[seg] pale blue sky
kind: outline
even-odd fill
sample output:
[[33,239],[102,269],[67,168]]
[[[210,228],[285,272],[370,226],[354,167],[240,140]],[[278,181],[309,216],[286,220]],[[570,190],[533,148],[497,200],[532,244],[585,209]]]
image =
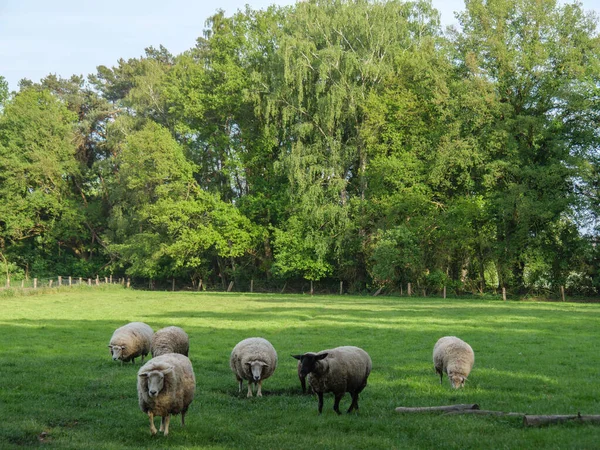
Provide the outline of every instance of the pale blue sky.
[[[146,47],[164,45],[172,54],[178,54],[194,46],[197,37],[202,35],[205,20],[220,8],[230,15],[248,3],[253,9],[266,8],[269,4],[292,5],[296,0],[223,0],[214,3],[206,0],[105,0],[98,2],[83,0],[0,0],[0,74],[6,78],[11,90],[16,90],[18,81],[23,78],[28,78],[36,82],[50,73],[69,78],[73,74],[88,76],[99,65],[114,66],[120,57],[126,59],[142,56]],[[464,0],[433,0],[433,5],[441,12],[443,25],[455,23],[453,12],[463,10]],[[582,0],[585,9],[600,12],[600,0]]]

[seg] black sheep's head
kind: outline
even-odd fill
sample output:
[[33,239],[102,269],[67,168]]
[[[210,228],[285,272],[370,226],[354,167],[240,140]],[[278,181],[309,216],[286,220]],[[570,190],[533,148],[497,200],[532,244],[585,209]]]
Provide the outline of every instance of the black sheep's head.
[[300,376],[305,377],[310,373],[314,371],[316,367],[318,361],[322,360],[328,356],[328,353],[315,354],[315,353],[310,352],[302,355],[292,355],[293,357],[301,362]]

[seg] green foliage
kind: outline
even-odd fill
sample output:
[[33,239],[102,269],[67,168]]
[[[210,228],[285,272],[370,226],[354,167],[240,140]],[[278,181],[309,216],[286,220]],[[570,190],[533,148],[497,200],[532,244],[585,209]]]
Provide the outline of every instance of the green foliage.
[[223,285],[250,277],[266,284],[322,280],[331,285],[343,281],[355,292],[383,285],[395,291],[407,283],[434,291],[445,285],[455,291],[480,293],[505,287],[517,293],[554,292],[564,284],[591,295],[598,294],[597,252],[599,201],[600,40],[597,32],[598,19],[575,4],[559,4],[553,0],[471,0],[459,15],[461,29],[442,32],[438,13],[428,1],[311,0],[286,7],[239,11],[228,18],[222,10],[211,17],[194,47],[176,56],[163,47],[147,48],[143,57],[118,61],[114,67],[99,66],[95,75],[64,79],[51,74],[39,83],[23,80],[19,93],[9,95],[5,80],[0,76],[0,252],[24,273],[58,270],[88,275],[105,271],[161,280],[174,277]]

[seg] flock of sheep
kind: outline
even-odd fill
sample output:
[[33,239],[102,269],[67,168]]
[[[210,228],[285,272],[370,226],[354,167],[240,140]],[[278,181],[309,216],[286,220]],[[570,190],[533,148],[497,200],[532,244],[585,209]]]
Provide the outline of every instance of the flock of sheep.
[[[181,414],[182,426],[185,426],[185,415],[194,397],[196,381],[192,365],[188,358],[189,338],[184,330],[175,326],[166,327],[155,332],[147,324],[140,322],[131,322],[115,330],[108,346],[113,360],[134,363],[136,358],[141,356],[142,360],[151,352],[152,358],[138,370],[137,389],[140,409],[149,416],[150,430],[153,435],[157,433],[153,416],[161,416],[160,431],[167,435],[171,415]],[[298,360],[298,374],[304,393],[307,379],[311,389],[318,397],[318,412],[322,413],[324,393],[334,393],[334,409],[340,415],[339,404],[345,393],[350,393],[352,400],[348,412],[358,409],[358,397],[367,384],[367,380],[372,368],[371,358],[363,349],[352,346],[343,346],[314,353],[310,352],[292,356]],[[277,352],[268,340],[258,337],[243,339],[234,347],[230,359],[230,366],[239,384],[240,393],[245,379],[248,383],[247,397],[253,397],[252,385],[257,386],[256,395],[262,397],[262,382],[273,374],[277,366]],[[455,336],[441,337],[434,346],[433,355],[434,368],[440,376],[440,384],[446,372],[453,388],[463,387],[474,363],[474,353],[470,345]]]

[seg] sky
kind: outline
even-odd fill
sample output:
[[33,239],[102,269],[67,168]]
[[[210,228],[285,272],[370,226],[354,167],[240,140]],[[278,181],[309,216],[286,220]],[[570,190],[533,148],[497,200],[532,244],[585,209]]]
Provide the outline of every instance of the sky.
[[[221,8],[229,16],[248,4],[254,9],[263,9],[272,4],[284,6],[294,4],[296,0],[222,0],[218,2],[199,0],[106,0],[99,2],[80,0],[0,0],[0,74],[8,81],[10,90],[17,90],[19,80],[25,77],[35,82],[52,73],[67,79],[72,75],[88,75],[96,72],[96,67],[100,65],[111,67],[116,65],[118,60],[141,57],[148,46],[158,47],[162,45],[175,55],[193,47],[197,37],[202,35],[206,19]],[[464,10],[464,0],[433,0],[433,6],[440,11],[443,25],[455,24],[454,12]],[[585,10],[595,10],[600,16],[600,0],[581,0]]]

